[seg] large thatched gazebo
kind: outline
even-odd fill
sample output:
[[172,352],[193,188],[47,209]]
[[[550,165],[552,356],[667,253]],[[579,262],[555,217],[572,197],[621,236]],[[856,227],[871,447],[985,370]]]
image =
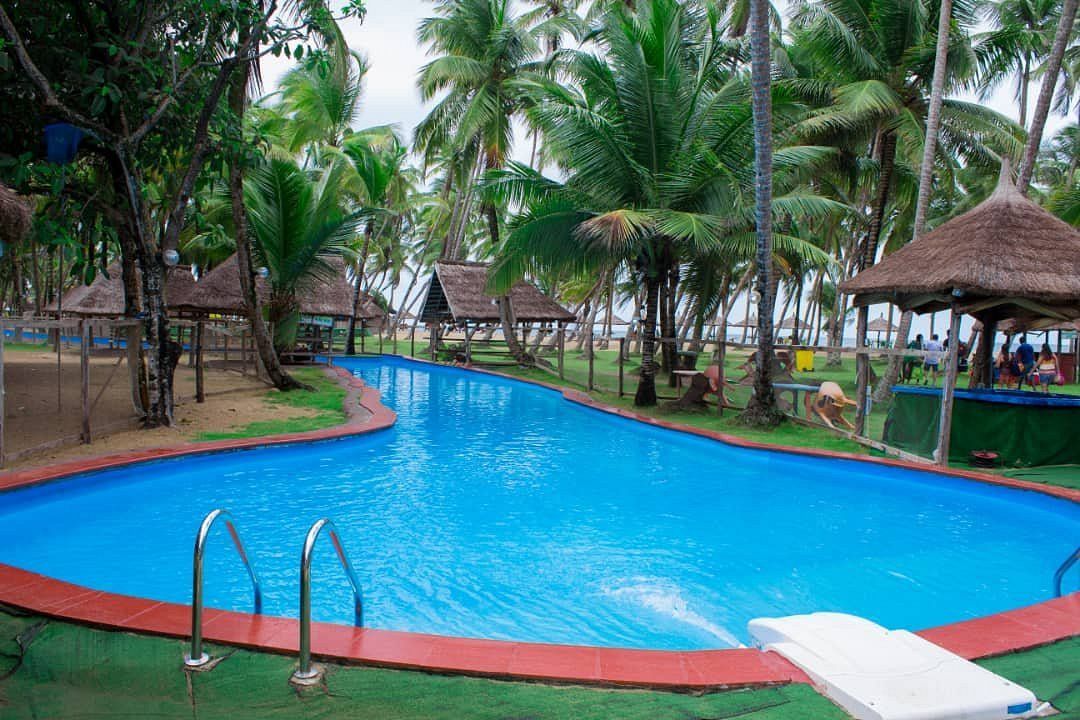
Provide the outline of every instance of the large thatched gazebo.
[[[983,203],[903,247],[841,285],[841,291],[852,295],[858,307],[888,301],[903,309],[921,313],[950,310],[952,337],[958,337],[960,317],[966,313],[975,317],[984,325],[979,352],[983,358],[991,357],[996,324],[1009,318],[1031,330],[1080,318],[1080,232],[1025,197],[1014,186],[1007,162],[1003,162],[998,187]],[[937,456],[938,462],[947,463],[956,371],[947,373],[942,397]],[[949,344],[949,367],[957,368],[957,343]],[[988,385],[989,363],[983,363],[983,382]]]
[[27,200],[3,184],[0,184],[0,241],[7,245],[17,245],[26,237],[32,223],[33,212],[31,206]]

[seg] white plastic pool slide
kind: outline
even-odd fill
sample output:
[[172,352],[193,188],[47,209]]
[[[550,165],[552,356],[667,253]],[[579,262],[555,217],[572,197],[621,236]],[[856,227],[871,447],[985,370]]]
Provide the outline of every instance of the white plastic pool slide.
[[1035,717],[1043,710],[1032,692],[906,630],[889,630],[868,620],[851,615],[825,612],[777,618],[761,618],[750,621],[748,629],[756,644],[764,650],[777,652],[804,671],[821,691],[858,720],[1000,720]]

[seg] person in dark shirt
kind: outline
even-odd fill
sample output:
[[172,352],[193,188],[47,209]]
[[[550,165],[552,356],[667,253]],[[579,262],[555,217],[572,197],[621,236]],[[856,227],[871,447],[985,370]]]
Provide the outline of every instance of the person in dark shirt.
[[1020,339],[1020,344],[1017,349],[1015,355],[1015,360],[1018,366],[1020,378],[1019,386],[1021,389],[1025,381],[1031,385],[1031,376],[1035,366],[1035,353],[1033,348],[1028,342],[1026,335],[1022,335]]

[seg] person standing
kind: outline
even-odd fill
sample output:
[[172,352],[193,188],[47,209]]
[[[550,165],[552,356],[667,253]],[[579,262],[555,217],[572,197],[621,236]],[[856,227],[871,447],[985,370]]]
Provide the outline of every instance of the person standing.
[[940,367],[940,358],[944,348],[937,334],[933,334],[931,340],[925,343],[925,349],[928,353],[924,359],[924,371],[928,377],[923,380],[924,385],[928,383],[936,387]]
[[[903,358],[902,373],[902,381],[906,383],[912,381],[916,368],[921,368],[920,360],[918,356],[906,356]],[[906,348],[910,350],[923,350],[923,334],[918,334],[912,341],[908,342]]]
[[1021,335],[1020,343],[1015,354],[1015,358],[1019,371],[1019,376],[1018,389],[1022,389],[1025,381],[1032,386],[1032,389],[1036,389],[1032,378],[1035,368],[1035,353],[1033,347],[1029,344],[1026,335]]
[[1048,344],[1044,344],[1040,353],[1037,364],[1037,372],[1039,384],[1045,393],[1049,394],[1049,386],[1057,381],[1059,370],[1057,356],[1053,353]]

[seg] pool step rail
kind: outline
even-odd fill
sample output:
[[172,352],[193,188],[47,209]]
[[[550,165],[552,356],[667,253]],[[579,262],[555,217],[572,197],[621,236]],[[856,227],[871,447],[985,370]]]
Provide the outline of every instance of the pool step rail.
[[355,620],[355,625],[359,627],[363,626],[363,601],[361,587],[354,569],[334,524],[329,518],[322,518],[312,525],[306,536],[301,557],[300,578],[299,667],[291,676],[291,682],[298,685],[312,685],[321,681],[322,669],[311,662],[311,561],[318,538],[323,529],[327,529],[339,560],[353,593]]
[[1063,593],[1063,585],[1064,577],[1068,572],[1080,559],[1080,546],[1078,546],[1062,563],[1055,572],[1053,580],[1054,592],[1054,597],[1062,597]]
[[226,509],[218,508],[207,514],[201,524],[195,540],[193,559],[192,602],[192,627],[190,652],[184,655],[184,664],[186,669],[196,670],[212,668],[210,656],[202,650],[203,573],[205,549],[210,532],[218,519],[223,519],[230,534],[239,556],[245,567],[253,587],[254,614],[262,613],[262,596],[261,583],[253,562],[246,550],[238,532],[232,515]]

